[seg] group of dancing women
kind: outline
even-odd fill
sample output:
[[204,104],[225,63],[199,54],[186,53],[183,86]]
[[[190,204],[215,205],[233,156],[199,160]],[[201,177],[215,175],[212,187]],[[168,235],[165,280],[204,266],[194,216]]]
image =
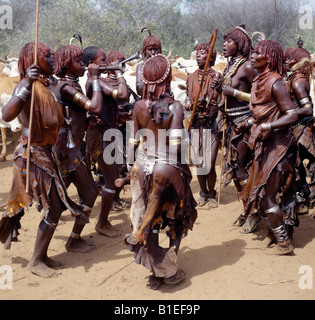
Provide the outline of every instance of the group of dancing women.
[[[156,291],[162,284],[175,285],[185,279],[185,273],[176,263],[182,239],[192,230],[197,217],[197,209],[201,207],[208,210],[218,207],[218,175],[224,187],[234,181],[239,201],[244,205],[234,224],[244,233],[253,232],[262,220],[267,225],[266,246],[271,254],[284,255],[293,253],[294,228],[299,226],[299,215],[311,211],[315,203],[315,158],[313,105],[310,95],[310,83],[313,79],[312,62],[309,52],[302,48],[291,48],[284,50],[278,42],[267,40],[260,41],[253,47],[250,35],[242,24],[224,34],[223,54],[229,61],[222,75],[214,70],[216,51],[212,52],[209,67],[205,68],[211,45],[203,42],[196,49],[197,70],[187,78],[187,99],[185,105],[175,100],[171,89],[172,69],[169,59],[162,54],[162,46],[159,38],[151,34],[144,39],[142,51],[143,60],[136,68],[136,92],[132,92],[125,79],[122,68],[106,68],[119,65],[126,57],[116,50],[106,54],[102,47],[92,46],[82,49],[74,45],[64,45],[55,52],[43,43],[38,44],[37,64],[34,64],[35,43],[24,45],[19,58],[20,81],[2,112],[5,121],[10,121],[18,116],[23,126],[21,139],[15,150],[13,158],[13,180],[7,207],[0,222],[0,240],[8,250],[18,236],[22,218],[29,207],[33,205],[44,214],[38,228],[34,251],[28,266],[32,273],[45,278],[57,276],[62,265],[48,257],[48,249],[62,213],[68,209],[74,217],[74,225],[65,247],[70,252],[89,253],[96,245],[80,237],[88,221],[99,192],[92,170],[95,166],[102,177],[101,204],[95,228],[98,234],[110,237],[120,236],[119,230],[111,226],[108,216],[122,185],[130,183],[132,196],[129,218],[131,229],[124,242],[127,248],[134,253],[135,262],[151,271],[145,287]],[[108,141],[102,138],[109,129],[122,128],[127,121],[132,121],[133,127],[129,140],[124,142],[126,175],[121,180],[120,167],[115,163],[109,163],[104,156],[104,151],[115,139]],[[195,201],[190,185],[192,178],[189,164],[183,164],[182,155],[191,150],[201,156],[210,149],[211,156],[206,165],[206,172],[196,170],[201,197]],[[190,147],[191,133],[184,125],[185,115],[195,107],[190,127],[199,133],[199,143]],[[159,232],[166,228],[170,246],[164,248],[159,245]],[[80,200],[77,204],[69,198],[67,190],[71,183],[75,186]],[[221,172],[216,172],[217,154],[221,147],[223,158]],[[130,112],[122,107],[128,105],[131,93],[138,98]],[[84,90],[78,81],[87,71],[88,77]],[[211,139],[204,141],[204,129],[211,131]],[[105,65],[107,77],[101,76]]]

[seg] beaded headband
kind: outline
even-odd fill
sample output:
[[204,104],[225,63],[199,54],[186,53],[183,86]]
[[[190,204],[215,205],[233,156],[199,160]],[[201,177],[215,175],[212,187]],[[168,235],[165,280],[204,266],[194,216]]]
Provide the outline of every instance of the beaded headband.
[[235,29],[237,29],[243,32],[251,43],[252,41],[250,35],[245,29],[239,26],[235,27]]

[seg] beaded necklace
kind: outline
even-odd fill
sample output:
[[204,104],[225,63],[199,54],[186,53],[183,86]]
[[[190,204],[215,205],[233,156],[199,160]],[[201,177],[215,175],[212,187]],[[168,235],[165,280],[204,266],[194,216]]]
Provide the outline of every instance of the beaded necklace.
[[225,69],[223,75],[225,85],[230,83],[232,78],[236,73],[238,69],[241,65],[247,61],[247,58],[246,58],[242,56],[237,56],[239,57],[234,58],[230,61],[228,65]]

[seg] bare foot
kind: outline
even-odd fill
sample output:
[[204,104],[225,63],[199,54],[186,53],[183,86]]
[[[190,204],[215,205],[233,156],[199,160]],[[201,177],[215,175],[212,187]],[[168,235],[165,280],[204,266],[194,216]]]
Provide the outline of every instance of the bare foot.
[[109,221],[107,221],[105,226],[101,227],[100,226],[98,223],[95,228],[95,229],[99,234],[112,238],[116,238],[122,235],[121,234],[121,233],[111,225]]
[[91,252],[91,251],[96,247],[81,238],[76,239],[71,237],[70,237],[65,247],[68,252],[87,253]]
[[28,265],[29,270],[34,274],[44,278],[49,278],[56,277],[62,273],[58,271],[56,271],[50,268],[43,262],[38,263],[35,265],[34,263],[30,262]]
[[53,259],[46,257],[44,259],[44,264],[45,264],[50,268],[60,268],[64,266],[65,264],[61,262],[53,260]]

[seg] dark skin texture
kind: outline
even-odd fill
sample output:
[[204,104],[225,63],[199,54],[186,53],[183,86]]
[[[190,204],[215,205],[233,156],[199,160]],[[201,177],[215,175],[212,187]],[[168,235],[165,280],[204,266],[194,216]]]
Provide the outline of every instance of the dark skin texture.
[[[135,104],[133,113],[134,131],[134,136],[131,137],[139,139],[137,135],[138,131],[142,129],[148,129],[150,133],[145,137],[146,139],[144,146],[144,150],[147,150],[147,154],[156,154],[158,150],[164,150],[165,142],[167,139],[165,135],[159,133],[159,129],[164,129],[167,131],[170,129],[183,129],[183,107],[180,102],[176,101],[169,107],[170,113],[164,117],[161,124],[157,124],[152,119],[151,115],[148,110],[149,102],[148,100],[141,100]],[[160,174],[166,177],[176,174],[176,168],[174,174],[174,168],[168,165],[156,164],[154,168],[154,173]],[[128,150],[128,163],[132,164],[134,160],[136,150],[139,146],[129,143]],[[167,155],[176,157],[182,151],[180,145],[176,148],[169,148],[168,144],[167,142],[166,149]],[[177,239],[174,240],[170,239],[170,246],[175,246],[175,252],[178,253],[181,240]],[[141,170],[138,172],[140,181],[144,179],[143,174]],[[158,243],[158,234],[151,235],[155,238],[156,243]],[[167,93],[160,99],[169,98]],[[161,139],[158,139],[158,134]]]
[[[276,206],[277,202],[276,197],[279,191],[281,182],[281,176],[275,169],[271,174],[266,186],[266,195],[262,198],[260,203],[263,209],[267,210]],[[292,103],[285,87],[281,81],[276,81],[273,87],[273,95],[280,110],[284,113],[289,110],[296,109]],[[253,52],[251,56],[251,63],[253,67],[257,69],[260,74],[270,69],[268,57],[260,52]],[[298,114],[291,114],[289,115],[284,115],[277,120],[272,122],[271,125],[272,130],[278,129],[287,128],[297,122],[298,118]],[[268,215],[269,220],[273,228],[280,226],[282,223],[282,210],[277,211]],[[259,140],[263,131],[262,127],[260,124],[252,134],[249,140],[249,146],[253,151],[256,144]]]
[[[300,78],[302,79],[295,80],[292,85],[292,88],[297,100],[298,101],[304,98],[309,97],[310,89],[310,85],[306,78]],[[301,146],[300,148],[299,155],[301,162],[298,167],[300,178],[301,179],[298,183],[298,188],[303,186],[307,184],[307,173],[303,161],[308,158],[310,162],[315,160],[307,151],[305,147]],[[313,108],[299,108],[298,113],[300,118],[304,117],[308,117],[313,115]],[[286,61],[286,67],[289,72],[293,66],[298,62],[293,58],[288,57]]]
[[[104,189],[102,196],[102,203],[100,211],[99,219],[95,229],[100,234],[109,237],[116,237],[120,236],[116,229],[112,226],[108,219],[109,214],[116,192],[116,188],[115,181],[118,177],[117,167],[115,163],[110,165],[105,162],[102,156],[99,156],[97,162],[97,163],[104,177],[105,181],[105,189],[109,189],[115,191],[114,193],[106,192]],[[117,100],[128,100],[128,88],[125,79],[119,76],[123,73],[119,70],[115,70],[115,73],[118,78],[118,85]],[[102,65],[107,64],[105,51],[103,49],[99,49],[94,60],[90,62],[98,65]],[[112,96],[115,89],[106,82],[101,80],[100,83],[103,95]],[[87,95],[89,98],[92,94],[92,82],[90,78],[86,84],[86,89]],[[124,122],[130,119],[130,115],[127,113],[120,113],[120,121]],[[112,65],[118,64],[118,61],[114,61]],[[100,105],[103,107],[103,104]]]
[[[28,267],[32,273],[45,278],[54,277],[61,273],[50,268],[61,267],[60,263],[54,261],[47,256],[47,251],[51,240],[56,229],[47,224],[42,220],[39,226],[33,255],[28,265]],[[22,79],[18,86],[23,86],[31,91],[33,82],[38,79],[39,75],[48,78],[53,72],[53,57],[49,51],[44,54],[39,53],[38,60],[38,65],[33,65],[29,67],[26,73],[26,78]],[[13,96],[7,104],[3,108],[3,117],[6,121],[10,121],[20,114],[22,124],[23,128],[28,128],[30,111],[30,98],[25,102],[17,97],[13,93]],[[52,223],[57,224],[63,210],[63,205],[57,191],[55,184],[53,182],[51,188],[49,195],[51,203],[50,211],[48,214]]]
[[[124,100],[128,99],[128,89],[123,78],[119,78],[118,81],[119,84],[118,88],[117,99],[120,100]],[[99,49],[95,58],[92,62],[97,65],[102,65],[107,64],[105,51],[103,49]],[[106,95],[110,96],[114,93],[113,92],[115,89],[102,81],[100,82],[103,94]],[[92,88],[92,79],[88,79],[86,86],[87,92],[87,96],[91,96]],[[116,77],[123,74],[120,70],[115,70]],[[119,61],[116,61],[111,64],[115,65],[119,63]]]
[[[257,72],[253,68],[250,62],[247,61],[239,67],[236,73],[232,79],[231,86],[223,84],[222,91],[224,95],[228,97],[232,97],[235,89],[240,91],[249,93],[251,89],[251,84],[256,76],[257,76]],[[242,181],[243,181],[247,178],[247,174],[245,168],[247,163],[248,155],[248,148],[246,144],[241,139],[237,145],[237,149],[239,157],[238,160],[238,170],[234,174],[238,180],[234,182],[238,192],[242,192],[243,188],[238,181]],[[223,45],[223,52],[225,58],[234,58],[240,56],[241,54],[237,44],[231,39],[227,39]],[[212,87],[214,88],[218,82],[213,80]],[[228,102],[227,108],[229,108],[229,104]]]
[[[217,177],[215,169],[215,164],[217,156],[219,144],[217,139],[215,139],[215,140],[211,147],[211,168],[210,172],[206,175],[197,175],[198,180],[201,190],[204,194],[209,194],[213,195],[216,181]],[[196,59],[199,69],[203,71],[206,64],[207,59],[208,55],[208,51],[204,50],[200,50],[196,51]],[[214,61],[210,61],[210,65],[213,65]]]
[[[296,97],[298,101],[303,99],[304,98],[309,97],[310,89],[310,85],[306,78],[302,78],[297,80],[293,82],[292,88]],[[299,117],[300,116],[312,116],[313,114],[313,109],[311,108],[300,108],[298,112]],[[293,58],[288,58],[286,61],[286,66],[288,71],[290,71],[293,66],[298,62]]]
[[[157,125],[152,119],[151,115],[148,111],[148,101],[142,100],[135,104],[132,120],[134,121],[134,130],[135,136],[139,130],[144,128],[152,131],[155,135],[148,135],[146,142],[147,146],[153,146],[152,150],[156,151],[159,147],[158,140],[157,138],[159,129],[182,129],[183,113],[183,108],[180,102],[175,101],[170,107],[170,113],[167,118],[168,119],[163,120],[161,124]],[[128,155],[134,154],[132,149]],[[165,136],[162,137],[162,143],[164,140]],[[132,148],[133,144],[128,146]]]
[[[257,76],[257,72],[253,69],[251,63],[248,61],[243,64],[238,70],[232,80],[231,86],[225,85],[222,86],[222,91],[225,96],[233,96],[234,89],[245,92],[250,92],[251,88],[251,84],[256,76]],[[240,52],[236,43],[232,39],[227,39],[223,45],[223,51],[225,59],[230,57],[233,58],[240,56]]]
[[[74,137],[83,140],[85,132],[86,120],[86,115],[82,113],[79,113],[69,109],[70,117],[72,120],[71,127],[71,131]],[[73,60],[65,74],[70,75],[76,77],[82,77],[85,71],[84,64],[82,58],[77,57],[74,62]],[[92,96],[91,103],[89,109],[90,113],[99,115],[101,112],[101,107],[103,101],[101,92],[94,92]],[[63,97],[71,101],[78,92],[74,87],[70,86],[64,86],[61,93]],[[89,71],[92,80],[95,79],[99,79],[99,66],[95,64],[89,64]],[[80,99],[77,103],[78,107],[84,109],[85,103],[90,99],[85,96]]]
[[[40,74],[47,78],[53,73],[54,62],[52,57],[51,52],[47,52],[43,55],[39,53],[38,65],[32,65],[27,71],[27,77],[21,80],[17,87],[26,87],[30,92],[32,89],[32,83],[37,80]],[[13,93],[13,96],[7,104],[3,107],[2,112],[3,112],[2,116],[5,121],[11,121],[19,115],[23,126],[24,127],[28,128],[29,123],[30,105],[30,101],[25,102],[17,97]]]
[[[141,63],[137,66],[136,73],[136,86],[137,94],[140,96],[142,96],[143,87],[143,83],[141,77],[141,75],[143,63]],[[145,60],[146,60],[160,53],[162,53],[159,48],[152,46],[153,47],[148,47],[145,52]]]
[[[97,195],[97,189],[94,184],[85,165],[82,163],[64,179],[67,189],[72,182],[76,187],[84,205],[90,208],[92,208],[95,202]],[[70,129],[73,137],[82,141],[85,135],[86,121],[86,113],[81,113],[69,108],[69,114],[71,121],[71,125]],[[88,253],[92,250],[93,246],[89,243],[85,241],[79,236],[78,238],[70,237],[66,245],[67,251],[74,252]],[[76,78],[84,76],[85,66],[81,56],[77,56],[70,64],[66,71],[66,75],[72,76]],[[91,103],[89,109],[90,113],[100,114],[103,101],[102,94],[101,92],[93,92]],[[70,86],[64,86],[61,92],[63,97],[71,101],[78,92],[75,88],[69,85]],[[99,66],[95,64],[90,64],[88,68],[92,80],[95,79],[99,79]],[[76,221],[72,230],[76,235],[80,235],[83,230],[84,226]],[[84,96],[77,101],[77,106],[83,109],[89,98]]]

